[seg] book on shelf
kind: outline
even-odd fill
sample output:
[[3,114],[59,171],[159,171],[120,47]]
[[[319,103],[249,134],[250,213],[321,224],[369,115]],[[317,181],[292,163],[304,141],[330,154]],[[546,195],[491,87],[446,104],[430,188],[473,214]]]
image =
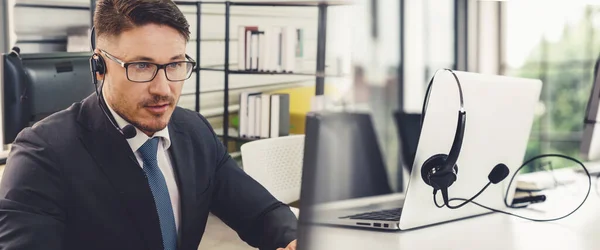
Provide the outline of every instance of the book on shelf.
[[289,94],[272,94],[270,100],[271,104],[270,109],[270,133],[269,137],[273,138],[283,136],[289,135],[290,125],[290,109]]
[[295,51],[295,67],[301,69],[305,67],[303,67],[304,49],[304,30],[302,29],[296,29],[296,35],[295,40],[296,38],[295,46],[296,44]]
[[296,43],[297,39],[294,37],[297,33],[293,27],[286,26],[282,28],[282,35],[281,33],[282,41],[282,52],[281,50],[282,58],[282,64],[283,72],[295,72],[295,67]]
[[[271,94],[287,94],[289,97],[289,134],[305,134],[306,114],[312,110],[311,107],[312,103],[308,101],[315,97],[316,86],[314,85],[296,86],[288,88],[284,88],[268,91]],[[340,94],[340,90],[333,84],[325,84],[324,90],[326,95],[330,95],[334,96]]]
[[250,133],[250,129],[248,125],[250,123],[249,120],[249,111],[250,113],[248,102],[249,104],[249,97],[255,95],[260,94],[260,92],[244,92],[240,94],[240,98],[239,121],[239,133],[240,137],[249,137]]
[[303,29],[291,26],[270,26],[266,27],[258,26],[238,26],[238,70],[283,73],[290,73],[298,71],[300,65],[304,57],[304,33]]
[[256,95],[254,106],[255,113],[253,119],[255,123],[254,128],[254,132],[253,130],[252,135],[254,138],[258,138],[260,134],[261,128],[261,122],[262,106],[261,108],[262,100],[262,95]]
[[270,129],[271,101],[270,95],[266,94],[262,94],[261,97],[261,101],[260,124],[261,122],[259,137],[262,138],[268,138],[270,137],[269,130]]
[[245,138],[271,138],[289,135],[290,129],[290,103],[289,94],[275,94],[256,92],[244,92],[240,94],[240,121],[239,125],[240,137]]
[[248,67],[250,58],[247,56],[249,52],[249,48],[252,31],[257,31],[259,26],[239,26],[238,29],[238,55],[237,53],[238,58],[237,60],[239,69],[246,69],[247,65]]
[[248,98],[248,121],[246,125],[247,127],[247,132],[246,137],[253,138],[255,137],[254,132],[255,134],[256,118],[256,104],[255,106],[257,96],[255,95],[250,95]]

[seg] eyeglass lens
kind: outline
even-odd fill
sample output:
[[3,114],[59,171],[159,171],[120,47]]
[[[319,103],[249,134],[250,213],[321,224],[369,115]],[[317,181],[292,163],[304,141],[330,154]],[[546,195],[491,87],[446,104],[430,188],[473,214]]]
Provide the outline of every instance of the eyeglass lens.
[[[149,63],[139,62],[141,63],[133,63],[128,65],[127,70],[127,75],[130,81],[150,81],[154,78],[156,74],[158,69],[158,65]],[[166,78],[171,81],[180,81],[188,79],[191,75],[193,63],[189,62],[176,62],[167,64],[165,68]]]

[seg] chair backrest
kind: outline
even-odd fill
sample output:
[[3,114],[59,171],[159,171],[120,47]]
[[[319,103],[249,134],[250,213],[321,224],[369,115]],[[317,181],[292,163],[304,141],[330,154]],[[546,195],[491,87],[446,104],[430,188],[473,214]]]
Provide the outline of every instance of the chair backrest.
[[395,111],[394,114],[395,121],[399,136],[402,150],[402,163],[409,173],[411,172],[418,145],[421,129],[421,113],[407,113],[400,111]]
[[301,207],[343,200],[387,194],[392,192],[389,182],[389,174],[381,151],[372,119],[369,113],[320,111],[308,113],[306,117],[305,142],[305,148],[303,162],[303,174],[301,200]]
[[282,202],[288,204],[300,199],[300,192],[304,146],[304,135],[290,135],[288,136],[278,137],[259,140],[246,143],[241,146],[242,162],[244,171],[262,185],[276,198]]

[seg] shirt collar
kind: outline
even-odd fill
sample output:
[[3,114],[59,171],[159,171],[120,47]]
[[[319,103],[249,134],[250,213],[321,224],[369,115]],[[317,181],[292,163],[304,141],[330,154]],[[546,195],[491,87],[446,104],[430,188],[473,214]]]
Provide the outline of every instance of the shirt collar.
[[[151,138],[144,133],[136,127],[134,126],[136,133],[135,137],[126,140],[135,153],[144,143]],[[162,143],[165,150],[169,148],[171,144],[171,142],[168,130],[168,126],[161,130],[154,133],[153,137],[161,138]],[[103,96],[104,102],[108,105],[106,105],[114,118],[120,129],[131,124],[128,122],[114,111]]]

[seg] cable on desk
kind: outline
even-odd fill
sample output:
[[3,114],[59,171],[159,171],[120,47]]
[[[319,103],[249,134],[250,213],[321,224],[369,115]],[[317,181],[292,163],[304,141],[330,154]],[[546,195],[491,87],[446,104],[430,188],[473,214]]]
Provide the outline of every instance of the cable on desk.
[[[459,201],[469,202],[488,210],[504,214],[509,215],[528,220],[536,222],[547,222],[559,220],[565,218],[569,216],[575,212],[584,204],[588,197],[591,190],[591,176],[589,172],[583,163],[571,157],[565,155],[555,154],[543,154],[532,158],[521,165],[513,175],[509,183],[504,199],[505,206],[508,208],[526,208],[524,207],[517,207],[512,204],[508,205],[508,193],[514,179],[521,169],[526,166],[531,162],[538,159],[546,157],[557,157],[566,159],[575,162],[581,166],[585,172],[588,178],[588,190],[584,199],[574,210],[567,214],[563,216],[555,218],[549,219],[534,219],[504,211],[492,208],[478,203],[472,200],[468,200],[463,198],[452,198],[448,200],[448,203],[454,201],[454,200]],[[439,205],[435,195],[432,197],[437,208],[443,208],[445,204]],[[598,181],[595,185],[598,186]],[[599,176],[596,178],[600,178],[600,174]],[[598,192],[598,189],[595,190]]]
[[[551,176],[554,182],[554,186],[553,187],[549,187],[536,189],[529,189],[516,187],[516,191],[521,192],[528,192],[531,196],[533,191],[534,192],[540,192],[551,189],[554,189],[561,186],[565,186],[565,184],[564,183],[560,183],[556,177],[553,166],[551,161],[546,162],[548,163],[543,163],[538,166],[537,170],[548,172]],[[549,167],[544,167],[544,165],[546,165]]]

